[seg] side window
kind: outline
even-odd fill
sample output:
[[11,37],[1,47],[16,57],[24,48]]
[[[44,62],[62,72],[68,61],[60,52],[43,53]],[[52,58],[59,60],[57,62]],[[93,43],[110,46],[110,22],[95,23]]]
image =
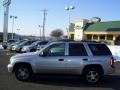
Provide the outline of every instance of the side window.
[[43,41],[45,42],[40,42],[39,45],[43,45],[47,44],[47,41]]
[[64,56],[65,54],[65,44],[61,43],[57,44],[54,44],[49,47],[45,50],[45,53],[47,53],[47,56]]
[[28,42],[25,42],[25,45],[28,45]]
[[29,41],[25,43],[25,45],[29,45],[30,41]]
[[33,43],[35,41],[31,41],[30,40],[29,45]]
[[88,44],[89,47],[94,56],[108,55],[112,55],[110,51],[106,45],[102,44]]
[[69,55],[72,56],[87,56],[87,53],[83,44],[79,43],[70,43],[69,46]]

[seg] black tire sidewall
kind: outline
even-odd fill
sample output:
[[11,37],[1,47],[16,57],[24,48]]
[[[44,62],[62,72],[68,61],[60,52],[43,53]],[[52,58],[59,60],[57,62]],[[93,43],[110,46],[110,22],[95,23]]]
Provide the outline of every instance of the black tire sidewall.
[[[15,70],[15,75],[18,80],[23,81],[27,81],[31,78],[32,72],[30,68],[26,65],[18,65]],[[18,70],[21,68],[26,68],[28,71],[28,76],[29,74],[28,78],[24,79],[19,78],[18,75]]]

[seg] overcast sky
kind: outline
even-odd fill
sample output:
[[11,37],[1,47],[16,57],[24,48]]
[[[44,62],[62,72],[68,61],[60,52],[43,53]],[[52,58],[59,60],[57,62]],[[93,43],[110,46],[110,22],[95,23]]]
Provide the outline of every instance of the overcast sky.
[[[19,17],[16,20],[15,18],[14,31],[15,32],[17,33],[17,29],[21,29],[19,33],[23,35],[39,35],[39,29],[38,25],[42,25],[43,19],[43,13],[41,10],[45,8],[45,9],[49,10],[47,11],[46,22],[46,35],[49,36],[50,32],[55,29],[59,28],[63,30],[66,35],[66,29],[68,26],[68,20],[69,12],[64,9],[66,7],[64,6],[69,6],[74,5],[75,7],[75,9],[70,12],[70,16],[71,20],[80,19],[82,18],[87,19],[91,19],[91,18],[96,16],[101,18],[103,22],[104,21],[111,21],[120,20],[120,11],[119,13],[120,7],[120,0],[11,0],[11,2],[9,10],[9,16],[12,15]],[[0,0],[0,32],[3,32],[3,4],[2,0]],[[12,30],[12,19],[9,18],[9,23],[8,21],[9,26],[8,31],[11,32]]]

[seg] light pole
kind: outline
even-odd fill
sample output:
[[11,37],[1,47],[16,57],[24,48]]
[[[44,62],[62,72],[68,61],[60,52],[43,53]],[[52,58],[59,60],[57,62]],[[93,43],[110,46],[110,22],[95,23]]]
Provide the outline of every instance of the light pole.
[[8,37],[7,38],[8,28],[8,20],[9,10],[9,6],[11,2],[11,0],[3,0],[4,12],[4,18],[3,31],[3,40],[4,42],[7,41]]
[[12,39],[14,39],[13,33],[14,34],[13,32],[14,28],[14,19],[17,19],[17,16],[11,16],[9,17],[13,19],[12,22]]
[[41,28],[44,26],[38,25],[40,29],[39,28],[40,32],[40,41],[42,36],[41,33]]
[[71,23],[70,16],[70,11],[75,9],[75,6],[67,6],[66,5],[65,10],[69,11],[69,23],[67,31],[68,40],[69,38],[69,33],[70,27],[69,29],[70,25],[70,21]]

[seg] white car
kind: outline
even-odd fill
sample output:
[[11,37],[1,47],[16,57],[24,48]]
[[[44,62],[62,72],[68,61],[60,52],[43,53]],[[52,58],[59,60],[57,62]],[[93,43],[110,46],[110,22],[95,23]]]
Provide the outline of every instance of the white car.
[[39,47],[47,44],[49,42],[47,41],[37,41],[33,43],[32,44],[27,46],[23,46],[23,47],[21,51],[24,52],[32,52],[37,50],[38,46],[39,46]]
[[26,40],[28,41],[23,41],[22,43],[15,45],[12,47],[12,51],[21,52],[21,51],[24,45],[25,46],[30,45],[35,41],[33,40]]
[[9,45],[8,45],[7,49],[11,51],[12,51],[12,47],[21,43],[26,40],[20,40],[16,42]]

